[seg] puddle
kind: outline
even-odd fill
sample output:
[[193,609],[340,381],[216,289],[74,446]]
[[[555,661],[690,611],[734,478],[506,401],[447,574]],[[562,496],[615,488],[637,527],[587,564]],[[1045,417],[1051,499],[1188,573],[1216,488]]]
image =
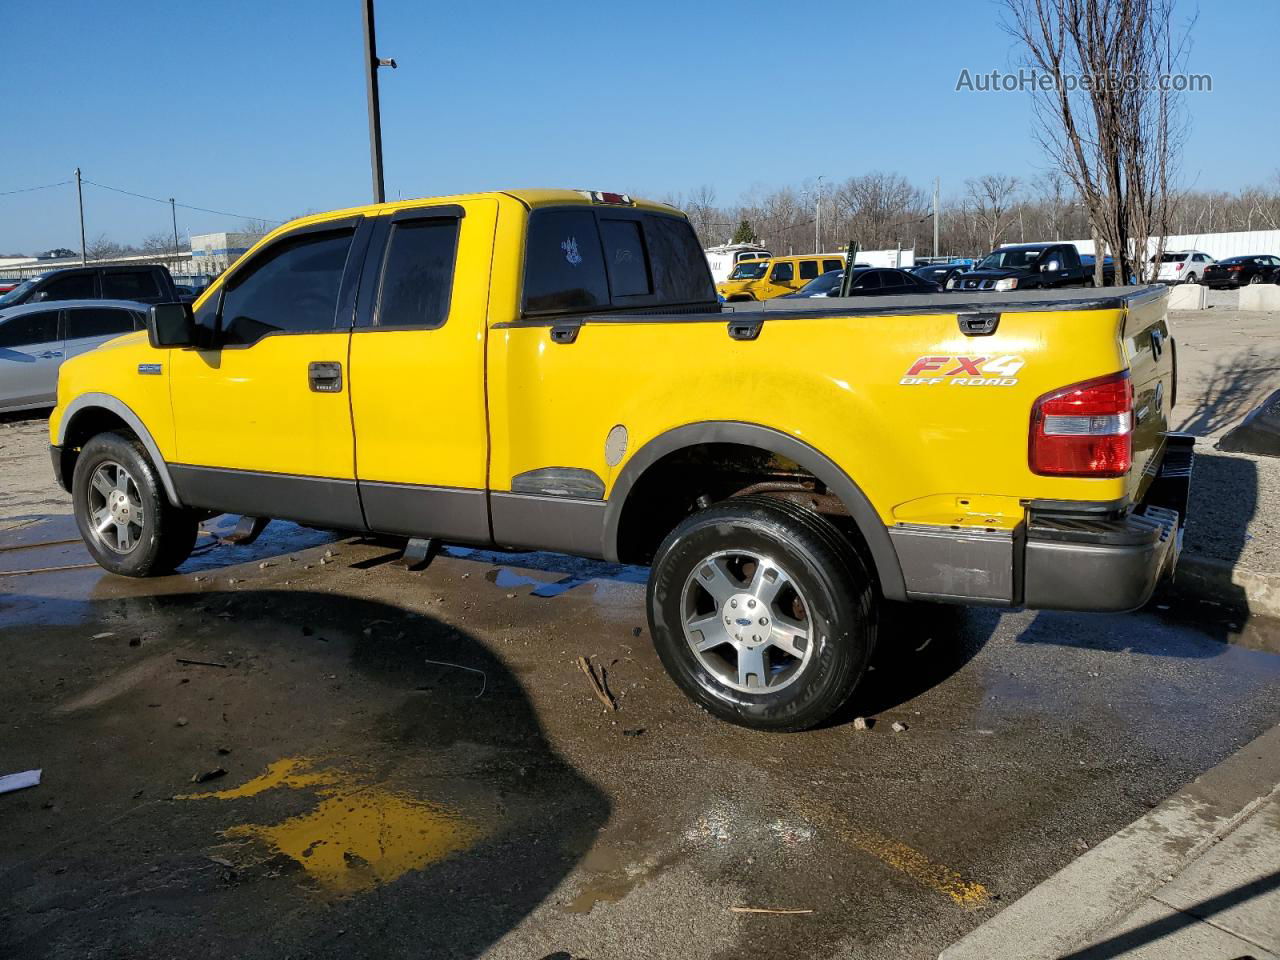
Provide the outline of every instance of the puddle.
[[405,792],[374,783],[346,770],[318,766],[316,761],[302,756],[277,760],[262,775],[232,789],[178,796],[177,800],[238,800],[281,789],[313,791],[320,799],[312,811],[272,824],[241,823],[221,832],[227,840],[248,839],[292,859],[326,891],[338,894],[358,893],[392,881],[470,847],[483,835],[479,826],[444,805],[426,801]]
[[[498,568],[486,573],[486,579],[503,589],[516,589],[531,587],[530,595],[547,598],[561,595],[575,588],[594,581],[605,581],[629,584],[645,584],[648,578],[648,568],[631,565],[614,564],[566,555],[544,552],[513,553],[462,547],[446,547],[443,551],[444,555],[490,564]],[[550,581],[539,579],[519,572],[514,568],[562,575],[559,580]]]

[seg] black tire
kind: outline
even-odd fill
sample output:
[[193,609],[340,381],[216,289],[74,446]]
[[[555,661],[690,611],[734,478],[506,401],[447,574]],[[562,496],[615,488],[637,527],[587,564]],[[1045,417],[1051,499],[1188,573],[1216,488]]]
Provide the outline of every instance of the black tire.
[[1094,278],[1090,277],[1085,279],[1082,285],[1085,288],[1091,288],[1095,287],[1095,283]]
[[[72,487],[74,513],[79,530],[91,554],[104,569],[119,575],[133,577],[159,576],[170,573],[190,555],[198,533],[199,515],[192,511],[174,507],[169,503],[155,470],[142,444],[132,436],[116,433],[102,433],[85,443],[76,462]],[[118,468],[123,468],[127,477],[116,486],[125,496],[120,505],[130,532],[125,550],[118,532],[120,524],[110,523],[105,534],[98,532],[94,514],[112,508],[105,500],[109,495],[93,485],[100,468],[107,474],[119,478]],[[129,510],[135,518],[138,506],[142,512],[142,521],[129,521]]]
[[1250,278],[1249,283],[1250,285],[1259,284],[1263,283],[1263,277],[1261,273],[1254,273]]
[[1198,284],[1199,280],[1194,272],[1188,275],[1185,279],[1185,283],[1190,284]]
[[[879,596],[867,566],[847,538],[820,516],[787,501],[755,495],[726,501],[692,514],[658,547],[647,590],[648,619],[657,652],[672,679],[693,701],[720,719],[759,730],[783,732],[810,728],[830,718],[848,700],[863,675],[876,642]],[[718,630],[729,602],[719,603],[710,592],[691,586],[713,561],[731,565],[736,551],[752,552],[771,561],[780,579],[788,582],[765,608],[766,614],[777,604],[791,603],[790,610],[772,621],[802,620],[807,632],[801,656],[780,652],[766,641],[761,674],[743,676],[739,649],[727,635],[723,645],[698,654],[684,620],[705,617]],[[755,630],[752,619],[736,619],[724,630]],[[749,565],[737,580],[732,589],[743,589],[753,570]],[[735,686],[721,675],[736,670],[743,685]],[[703,610],[694,610],[690,596],[702,602]],[[722,661],[725,669],[720,671],[707,663]]]

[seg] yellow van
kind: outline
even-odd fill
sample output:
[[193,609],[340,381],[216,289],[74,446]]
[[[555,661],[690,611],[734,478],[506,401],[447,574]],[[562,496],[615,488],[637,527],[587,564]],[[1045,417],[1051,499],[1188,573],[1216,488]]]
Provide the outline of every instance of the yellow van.
[[819,275],[844,268],[844,256],[840,254],[810,254],[741,261],[731,272],[728,279],[717,285],[717,292],[726,302],[764,300],[795,292]]

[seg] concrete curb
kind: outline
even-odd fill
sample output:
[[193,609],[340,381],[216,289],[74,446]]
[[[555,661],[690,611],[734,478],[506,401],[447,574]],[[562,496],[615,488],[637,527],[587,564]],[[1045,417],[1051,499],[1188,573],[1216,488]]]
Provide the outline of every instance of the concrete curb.
[[1251,814],[1280,783],[1280,726],[1276,726],[1200,777],[1152,811],[1089,851],[939,955],[941,960],[1052,960],[1085,944],[1117,922],[1158,887]]
[[1257,615],[1280,617],[1280,574],[1262,573],[1242,568],[1230,562],[1216,558],[1184,553],[1179,559],[1175,576],[1175,591],[1210,600]]

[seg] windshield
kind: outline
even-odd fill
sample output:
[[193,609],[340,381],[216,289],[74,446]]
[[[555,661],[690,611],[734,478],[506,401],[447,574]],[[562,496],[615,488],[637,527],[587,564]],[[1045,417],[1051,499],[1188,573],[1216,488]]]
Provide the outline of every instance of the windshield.
[[767,260],[741,262],[732,272],[728,279],[733,280],[749,280],[763,277],[769,264]]
[[837,270],[828,272],[809,282],[797,292],[797,296],[814,296],[825,295],[838,288],[843,276],[843,270]]
[[9,305],[18,301],[31,289],[34,284],[34,280],[29,280],[24,281],[12,290],[0,297],[0,307]]
[[1022,248],[995,251],[982,260],[978,267],[986,269],[1015,268],[1027,268],[1034,264],[1044,251],[1041,247],[1028,249]]

